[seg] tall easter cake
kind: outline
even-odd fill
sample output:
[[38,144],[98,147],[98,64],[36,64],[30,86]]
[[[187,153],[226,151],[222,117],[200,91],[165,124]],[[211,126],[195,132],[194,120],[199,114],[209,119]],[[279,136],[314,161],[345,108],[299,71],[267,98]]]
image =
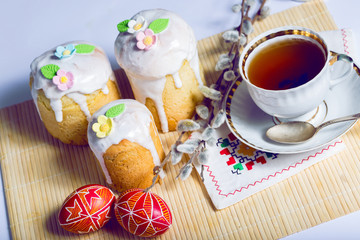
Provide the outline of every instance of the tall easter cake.
[[92,44],[84,42],[70,42],[63,45],[45,52],[34,60],[31,64],[31,69],[30,84],[32,96],[40,116],[50,134],[66,143],[78,145],[82,145],[87,144],[87,130],[88,120],[94,112],[104,105],[112,101],[120,98],[120,94],[118,90],[114,75],[107,57],[104,51],[100,48]]
[[94,113],[89,123],[88,130],[88,139],[89,145],[97,158],[108,184],[120,192],[133,188],[145,188],[151,186],[154,175],[153,170],[155,165],[159,165],[165,156],[160,138],[150,111],[142,104],[131,99],[120,99],[106,105]]
[[146,105],[153,115],[157,128],[163,132],[172,131],[176,129],[177,122],[182,119],[191,118],[198,102],[202,101],[203,97],[197,86],[203,85],[203,74],[200,68],[195,36],[191,28],[184,20],[174,13],[160,9],[142,11],[135,15],[130,20],[126,20],[118,24],[119,34],[115,42],[115,55],[118,63],[125,71],[130,81],[136,100]]

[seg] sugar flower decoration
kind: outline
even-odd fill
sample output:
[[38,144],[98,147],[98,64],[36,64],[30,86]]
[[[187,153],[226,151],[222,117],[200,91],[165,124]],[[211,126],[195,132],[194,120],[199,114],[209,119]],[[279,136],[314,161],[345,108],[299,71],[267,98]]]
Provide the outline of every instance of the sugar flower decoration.
[[142,16],[138,16],[136,20],[130,20],[127,25],[128,25],[128,27],[127,32],[132,33],[134,33],[140,30],[143,26],[145,22],[145,20]]
[[103,138],[109,135],[112,129],[112,119],[107,117],[103,115],[101,115],[97,118],[97,122],[92,125],[92,130],[95,132],[97,137],[99,138]]
[[54,77],[52,78],[52,82],[56,85],[59,90],[64,91],[71,88],[73,86],[73,82],[74,78],[72,73],[70,72],[66,72],[60,69],[59,69]]
[[67,45],[66,47],[62,46],[58,46],[56,49],[55,56],[56,56],[60,59],[67,58],[71,56],[75,53],[76,50],[74,45],[72,44]]
[[137,43],[137,47],[142,50],[149,50],[156,42],[157,41],[157,37],[151,29],[147,29],[143,32],[138,32],[138,34],[136,36]]

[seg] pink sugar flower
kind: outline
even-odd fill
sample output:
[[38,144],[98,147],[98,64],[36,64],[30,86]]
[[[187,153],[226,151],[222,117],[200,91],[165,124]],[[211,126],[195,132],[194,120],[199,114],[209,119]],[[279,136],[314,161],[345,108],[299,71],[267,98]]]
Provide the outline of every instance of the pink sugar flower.
[[157,37],[151,29],[147,29],[143,32],[139,32],[136,36],[137,43],[137,47],[142,50],[148,50],[156,43],[157,39]]
[[64,91],[71,88],[73,85],[73,80],[74,78],[72,73],[70,72],[66,72],[60,69],[59,69],[56,76],[54,76],[52,80],[55,85],[57,85],[58,89],[62,91]]

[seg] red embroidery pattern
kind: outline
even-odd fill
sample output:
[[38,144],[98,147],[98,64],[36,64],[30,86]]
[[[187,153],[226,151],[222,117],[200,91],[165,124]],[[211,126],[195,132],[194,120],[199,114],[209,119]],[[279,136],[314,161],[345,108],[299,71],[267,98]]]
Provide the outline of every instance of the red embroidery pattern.
[[349,55],[349,53],[348,48],[349,48],[347,44],[348,43],[346,31],[345,29],[341,29],[342,34],[343,38],[344,50],[345,53]]
[[[255,149],[241,142],[231,133],[225,138],[219,138],[217,141],[217,147],[221,148],[220,152],[219,150],[220,155],[228,156],[226,163],[230,168],[232,173],[239,175],[244,171],[242,170],[248,171],[253,169],[255,163],[263,164],[267,163],[267,159],[276,159],[278,154],[264,152]],[[246,168],[242,165],[244,164]]]
[[[330,149],[331,147],[335,147],[338,144],[343,142],[341,141],[337,141],[339,142],[336,142],[332,145],[330,145],[326,148],[322,149],[321,151],[314,154],[306,158],[301,160],[301,161],[289,166],[288,168],[285,168],[280,171],[278,171],[273,174],[269,175],[266,177],[247,185],[247,186],[238,188],[232,192],[226,194],[220,189],[220,185],[218,184],[218,180],[214,179],[216,178],[208,165],[203,165],[209,174],[209,176],[216,187],[217,192],[218,190],[218,195],[224,196],[227,197],[230,195],[234,195],[236,192],[240,192],[244,190],[244,189],[248,189],[249,187],[254,186],[270,179],[276,177],[276,176],[281,174],[284,172],[288,171],[292,168],[295,168],[300,165],[307,161],[311,160],[310,159],[322,154],[326,151]],[[252,167],[253,163],[251,166]]]

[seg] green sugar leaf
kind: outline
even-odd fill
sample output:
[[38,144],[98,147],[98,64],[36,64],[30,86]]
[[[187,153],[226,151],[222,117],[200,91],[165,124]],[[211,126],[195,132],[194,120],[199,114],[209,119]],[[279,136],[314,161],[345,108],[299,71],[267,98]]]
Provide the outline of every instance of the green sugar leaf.
[[109,118],[113,118],[120,115],[120,114],[124,112],[125,108],[125,104],[123,103],[121,104],[119,104],[114,106],[107,110],[106,114],[104,115]]
[[131,20],[125,20],[121,22],[117,25],[117,28],[120,33],[121,32],[125,32],[127,31],[129,27],[128,26],[128,22]]
[[41,72],[45,78],[50,79],[51,79],[55,76],[57,72],[60,68],[59,66],[53,64],[49,64],[44,66],[40,68]]
[[79,44],[75,46],[76,52],[76,53],[80,54],[84,54],[91,53],[94,51],[95,47],[95,46],[87,44]]
[[152,30],[155,34],[159,33],[163,31],[167,28],[169,21],[169,19],[157,19],[150,23],[150,24],[148,28]]

